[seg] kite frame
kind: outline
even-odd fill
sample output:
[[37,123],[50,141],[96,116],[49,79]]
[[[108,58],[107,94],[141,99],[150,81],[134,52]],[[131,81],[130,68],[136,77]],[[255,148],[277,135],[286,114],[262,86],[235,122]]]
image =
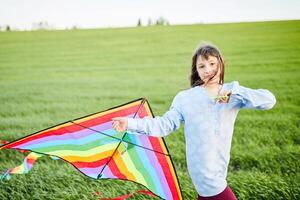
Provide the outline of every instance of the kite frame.
[[[124,134],[121,139],[120,139],[92,129],[90,129],[98,133],[106,135],[107,137],[111,137],[117,140],[119,140],[119,143],[110,157],[109,161],[105,164],[97,178],[94,178],[87,175],[82,172],[74,165],[70,162],[64,159],[59,156],[43,153],[37,152],[32,150],[28,150],[28,151],[37,153],[38,154],[49,156],[54,156],[70,164],[78,171],[85,176],[92,179],[97,180],[117,180],[128,181],[133,182],[140,185],[145,188],[157,197],[163,199],[163,198],[151,192],[151,190],[144,185],[138,182],[131,180],[119,178],[101,178],[101,174],[114,155],[118,148],[121,143],[124,142],[143,148],[158,153],[165,155],[170,157],[170,160],[175,173],[176,178],[178,182],[178,185],[180,190],[180,194],[182,198],[183,199],[182,191],[178,177],[174,163],[170,154],[167,146],[163,137],[161,137],[162,140],[167,152],[167,154],[150,149],[133,143],[128,142],[122,139],[126,136],[127,132],[124,132]],[[140,103],[138,110],[135,113],[133,118],[136,116],[140,109],[142,105],[146,102],[149,108],[151,114],[154,119],[155,115],[153,113],[152,109],[148,101],[145,97],[140,97],[142,98],[135,99],[126,103],[125,103],[100,111],[77,118],[63,122],[47,128],[41,130],[17,139],[10,142],[1,146],[0,145],[0,150],[3,150],[4,147],[9,144],[25,138],[43,131],[62,125],[68,123],[72,123],[81,126],[81,125],[74,123],[74,121],[91,116],[97,114],[115,109],[135,102],[140,101],[141,101],[141,105]],[[23,150],[25,149],[18,148],[14,148],[13,149],[19,150]],[[89,127],[82,126],[83,127],[87,128]]]

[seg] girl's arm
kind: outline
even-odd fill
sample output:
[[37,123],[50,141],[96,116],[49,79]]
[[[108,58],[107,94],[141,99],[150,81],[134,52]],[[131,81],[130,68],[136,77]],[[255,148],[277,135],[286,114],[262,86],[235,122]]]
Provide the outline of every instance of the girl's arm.
[[145,134],[150,136],[161,137],[165,136],[169,134],[179,128],[181,123],[185,120],[184,119],[181,111],[179,99],[178,94],[174,99],[170,108],[163,116],[157,116],[154,118],[148,116],[141,119],[135,118],[127,118],[127,125],[126,129],[130,132],[136,132],[139,134]]
[[274,106],[276,102],[276,98],[275,97],[269,90],[263,89],[253,89],[242,86],[240,86],[238,81],[234,81],[233,86],[231,92],[232,98],[237,99],[239,103],[238,106],[240,108],[257,109],[266,110],[270,109]]

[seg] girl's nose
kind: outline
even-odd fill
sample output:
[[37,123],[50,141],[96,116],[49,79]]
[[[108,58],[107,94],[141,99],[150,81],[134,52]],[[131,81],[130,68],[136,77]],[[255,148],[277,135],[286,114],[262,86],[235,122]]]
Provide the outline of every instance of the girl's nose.
[[204,70],[205,74],[210,74],[210,72],[211,70],[207,67],[206,66]]

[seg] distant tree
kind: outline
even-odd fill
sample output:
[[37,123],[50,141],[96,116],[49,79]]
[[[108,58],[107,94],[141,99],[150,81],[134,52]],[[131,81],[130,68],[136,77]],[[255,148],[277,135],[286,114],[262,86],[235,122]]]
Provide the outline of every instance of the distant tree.
[[169,23],[165,18],[161,17],[159,17],[156,21],[156,23],[154,24],[159,25],[169,25]]
[[51,28],[51,27],[48,23],[47,21],[40,21],[38,22],[34,22],[32,25],[32,30],[50,30]]
[[138,27],[143,25],[142,24],[142,23],[140,18],[139,17],[137,25]]
[[152,21],[150,17],[148,20],[148,26],[151,26],[152,25]]
[[6,26],[6,31],[11,31],[11,29],[9,25]]

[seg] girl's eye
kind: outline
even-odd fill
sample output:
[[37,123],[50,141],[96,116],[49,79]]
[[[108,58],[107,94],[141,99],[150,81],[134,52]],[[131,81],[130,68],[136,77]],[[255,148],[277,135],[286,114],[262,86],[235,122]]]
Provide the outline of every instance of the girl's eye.
[[200,66],[197,67],[199,68],[203,68],[205,66],[202,65]]
[[214,65],[216,63],[211,63],[209,64]]

